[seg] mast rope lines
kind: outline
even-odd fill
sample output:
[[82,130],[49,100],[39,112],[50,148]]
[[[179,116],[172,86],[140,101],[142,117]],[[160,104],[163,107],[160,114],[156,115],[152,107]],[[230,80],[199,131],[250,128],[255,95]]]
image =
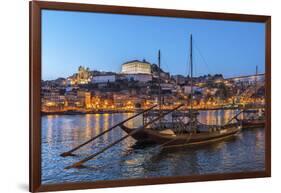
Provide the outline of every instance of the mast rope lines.
[[74,148],[68,151],[61,154],[60,155],[60,156],[65,157],[70,156],[74,156],[74,154],[71,154],[75,151],[82,147],[98,138],[117,127],[134,118],[146,112],[151,110],[157,106],[158,105],[155,105],[138,113],[122,121],[106,130],[94,137],[81,144]]
[[140,131],[144,129],[151,124],[159,120],[165,116],[178,109],[184,105],[185,104],[181,104],[179,105],[173,109],[161,114],[161,115],[151,121],[140,127],[134,130],[128,134],[117,140],[104,148],[96,153],[93,154],[73,164],[69,166],[65,167],[65,169],[78,168],[82,168],[84,163],[94,158],[108,149],[122,141],[127,138]]

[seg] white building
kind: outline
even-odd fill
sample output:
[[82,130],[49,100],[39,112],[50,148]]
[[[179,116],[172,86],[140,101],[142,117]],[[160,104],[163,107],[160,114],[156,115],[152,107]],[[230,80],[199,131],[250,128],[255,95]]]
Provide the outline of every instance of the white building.
[[126,79],[130,81],[130,80],[142,82],[147,82],[152,80],[152,75],[150,74],[122,74],[120,77],[120,79]]
[[244,76],[238,77],[230,78],[227,80],[231,80],[235,82],[236,83],[240,83],[249,84],[247,85],[255,84],[257,82],[263,82],[265,81],[265,77],[264,74],[259,74],[257,75]]
[[100,83],[115,82],[116,80],[116,75],[114,74],[112,75],[106,75],[94,76],[92,79],[92,83]]
[[122,68],[121,73],[128,74],[151,74],[151,64],[145,61],[145,60],[142,61],[136,60],[132,61],[130,61],[123,64],[122,63]]

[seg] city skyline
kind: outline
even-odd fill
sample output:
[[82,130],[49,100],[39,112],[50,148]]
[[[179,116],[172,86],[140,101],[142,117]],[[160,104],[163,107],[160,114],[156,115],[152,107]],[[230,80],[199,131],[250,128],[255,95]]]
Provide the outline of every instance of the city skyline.
[[142,16],[136,16],[109,14],[88,13],[59,11],[50,11],[44,10],[42,13],[42,80],[48,80],[55,79],[59,77],[67,77],[75,73],[80,65],[88,67],[92,70],[120,72],[122,64],[127,61],[134,60],[141,60],[145,59],[149,62],[153,63],[157,63],[157,53],[159,48],[162,54],[161,67],[166,71],[174,75],[176,74],[187,75],[188,71],[187,67],[189,47],[189,36],[192,32],[194,39],[194,50],[195,76],[207,74],[222,74],[226,77],[232,77],[240,75],[249,75],[255,73],[255,67],[258,66],[260,73],[264,73],[264,62],[265,58],[264,53],[265,48],[264,37],[264,24],[244,22],[237,22],[191,19]]

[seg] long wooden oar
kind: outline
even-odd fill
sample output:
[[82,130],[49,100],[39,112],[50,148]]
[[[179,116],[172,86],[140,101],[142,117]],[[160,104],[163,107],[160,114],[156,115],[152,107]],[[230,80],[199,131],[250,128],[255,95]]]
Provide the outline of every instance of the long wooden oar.
[[117,144],[123,140],[129,137],[145,128],[149,125],[157,121],[168,114],[174,111],[183,106],[183,104],[181,104],[173,109],[162,114],[156,118],[142,126],[137,129],[134,130],[128,134],[114,142],[104,148],[98,152],[91,155],[85,158],[80,161],[75,163],[72,165],[65,167],[65,169],[76,168],[82,167],[82,164],[92,159],[105,151],[113,146]]
[[98,138],[108,132],[130,120],[150,110],[157,106],[158,105],[155,105],[147,109],[142,111],[142,112],[136,114],[122,121],[106,130],[102,132],[98,135],[90,139],[74,148],[68,151],[61,154],[59,155],[63,157],[75,155],[71,153],[73,152],[85,145]]

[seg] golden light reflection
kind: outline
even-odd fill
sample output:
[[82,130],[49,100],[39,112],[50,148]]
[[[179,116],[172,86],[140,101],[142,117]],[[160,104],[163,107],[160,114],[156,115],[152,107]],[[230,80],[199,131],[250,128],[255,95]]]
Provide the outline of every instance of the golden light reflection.
[[228,122],[232,117],[232,111],[230,110],[226,110],[228,111],[224,111],[224,124]]
[[85,133],[85,137],[88,138],[92,136],[91,133],[92,135],[91,122],[91,115],[90,114],[86,114],[85,117],[86,124]]
[[[102,115],[103,119],[103,126],[104,130],[108,129],[109,127],[109,115],[110,114],[106,113]],[[109,132],[108,134],[107,132],[104,136],[104,138],[107,142],[110,134],[111,133],[112,135],[113,132]]]
[[59,135],[60,139],[59,140],[63,141],[67,141],[70,139],[68,138],[73,138],[74,135],[68,136],[70,135],[64,135],[64,131],[65,133],[69,128],[73,127],[72,126],[71,122],[72,123],[71,119],[65,118],[63,122],[63,124],[62,128],[59,129],[60,134]]
[[207,111],[207,117],[206,115],[207,124],[210,125],[212,124],[211,117],[211,111]]
[[254,137],[256,137],[256,141],[255,146],[258,148],[263,148],[264,146],[264,142],[263,144],[265,136],[264,135],[264,131],[260,130],[256,132],[256,136]]
[[101,133],[100,132],[102,131],[100,127],[100,116],[102,115],[98,114],[95,114],[94,117],[94,122],[95,128],[94,126],[95,134]]
[[226,113],[224,111],[220,110],[217,111],[217,116],[215,116],[217,119],[215,124],[221,125],[223,120],[225,120],[221,118],[223,117],[222,114]]
[[48,115],[47,118],[47,123],[48,121],[47,125],[48,123],[47,134],[47,142],[49,145],[53,142],[52,141],[53,136],[52,138],[53,130],[53,123],[54,119],[53,121],[54,116],[52,115]]

